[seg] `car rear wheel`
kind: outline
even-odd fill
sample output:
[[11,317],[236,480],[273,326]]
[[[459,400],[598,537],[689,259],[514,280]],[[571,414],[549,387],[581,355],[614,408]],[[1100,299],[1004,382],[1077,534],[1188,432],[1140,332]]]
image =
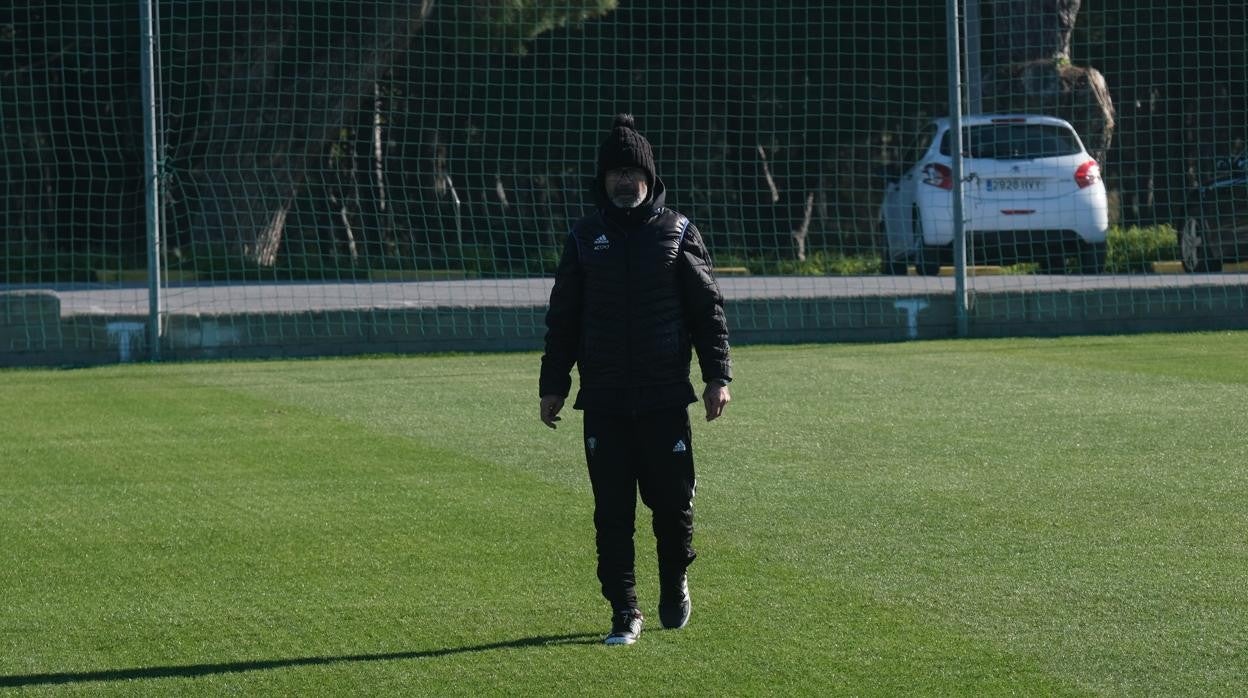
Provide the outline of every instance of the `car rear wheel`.
[[1037,264],[1040,271],[1047,274],[1060,274],[1066,272],[1066,256],[1065,249],[1061,247],[1053,249],[1047,250],[1037,258]]
[[1080,261],[1081,273],[1086,274],[1100,274],[1105,271],[1107,247],[1107,243],[1081,243],[1080,248]]
[[883,252],[881,262],[881,272],[886,275],[903,276],[908,274],[908,265],[907,261],[904,257],[899,260],[894,258],[892,252],[888,245],[887,231],[884,222],[880,221],[878,227],[879,239],[883,241]]
[[904,276],[908,274],[908,263],[904,260],[895,260],[891,258],[885,258],[882,262],[882,272],[887,275],[898,276]]
[[940,259],[941,248],[936,246],[922,245],[920,249],[919,257],[916,263],[916,269],[921,276],[939,276],[941,266]]
[[938,276],[940,269],[940,247],[925,244],[922,223],[917,207],[914,212],[914,226],[915,238],[918,249],[918,255],[915,266],[919,275],[926,276]]
[[1182,266],[1187,273],[1210,272],[1221,271],[1222,267],[1221,259],[1212,259],[1209,255],[1208,246],[1209,226],[1202,216],[1189,216],[1186,221],[1179,235],[1179,243]]

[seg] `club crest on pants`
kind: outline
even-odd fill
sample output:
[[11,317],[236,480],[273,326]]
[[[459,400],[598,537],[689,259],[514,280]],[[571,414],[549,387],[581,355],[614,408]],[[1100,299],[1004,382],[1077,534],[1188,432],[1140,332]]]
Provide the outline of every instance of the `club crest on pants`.
[[592,456],[595,452],[598,442],[596,438],[591,436],[586,439],[587,449]]

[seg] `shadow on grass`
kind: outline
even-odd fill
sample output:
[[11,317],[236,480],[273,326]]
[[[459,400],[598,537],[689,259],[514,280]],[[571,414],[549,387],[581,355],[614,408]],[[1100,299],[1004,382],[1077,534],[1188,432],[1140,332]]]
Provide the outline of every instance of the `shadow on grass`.
[[422,659],[502,649],[575,644],[597,644],[600,640],[598,634],[573,634],[569,635],[542,636],[470,646],[419,651],[297,658],[176,666],[4,676],[0,676],[0,687],[15,687],[160,678],[179,678],[259,671],[305,666],[316,666],[344,663]]

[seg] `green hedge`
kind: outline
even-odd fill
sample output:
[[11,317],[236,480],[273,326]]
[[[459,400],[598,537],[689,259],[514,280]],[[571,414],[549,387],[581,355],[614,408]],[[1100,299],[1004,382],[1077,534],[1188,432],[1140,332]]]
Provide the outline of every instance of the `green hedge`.
[[1108,273],[1152,273],[1154,262],[1175,260],[1180,258],[1175,229],[1169,224],[1149,227],[1112,228],[1109,233],[1106,266]]

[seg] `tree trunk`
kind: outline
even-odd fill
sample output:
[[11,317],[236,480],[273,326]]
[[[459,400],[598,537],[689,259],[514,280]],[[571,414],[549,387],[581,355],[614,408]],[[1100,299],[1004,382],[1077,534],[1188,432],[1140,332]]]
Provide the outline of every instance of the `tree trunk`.
[[992,4],[992,15],[994,19],[994,49],[992,63],[999,65],[1011,63],[1023,63],[1043,59],[1070,62],[1071,37],[1082,0],[995,0]]
[[795,230],[791,233],[793,239],[796,259],[804,262],[806,259],[807,243],[807,239],[811,223],[815,199],[815,193],[810,191],[807,195],[803,209],[803,217],[801,222]]
[[992,49],[984,67],[984,111],[1000,113],[1042,113],[1064,118],[1073,125],[1094,158],[1103,164],[1112,139],[1116,116],[1105,78],[1095,68],[1074,66],[1071,62],[1071,36],[1081,4],[1080,0],[996,0],[991,3]]
[[181,201],[190,209],[190,239],[196,243],[226,243],[250,263],[273,266],[282,241],[285,214],[304,183],[307,170],[321,159],[326,145],[351,118],[352,112],[371,96],[376,81],[422,26],[433,0],[413,2],[340,4],[343,13],[377,9],[374,16],[348,16],[333,32],[306,26],[314,18],[299,14],[300,3],[289,1],[263,12],[222,16],[224,44],[201,64],[206,65],[199,90],[207,97],[189,101],[195,112],[183,118],[199,120],[184,131],[174,149],[175,159],[186,162],[180,188]]

